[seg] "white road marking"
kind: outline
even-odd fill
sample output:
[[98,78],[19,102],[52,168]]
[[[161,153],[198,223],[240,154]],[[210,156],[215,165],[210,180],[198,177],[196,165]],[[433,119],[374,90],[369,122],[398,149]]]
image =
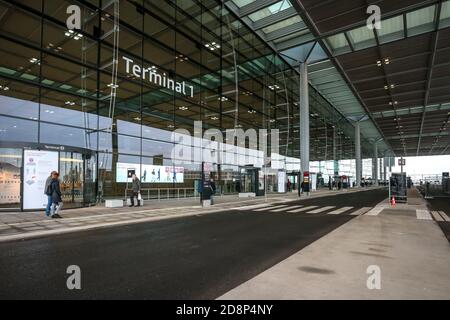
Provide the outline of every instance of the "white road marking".
[[281,208],[288,207],[288,205],[279,205],[277,206],[266,207],[264,208],[253,210],[258,212],[262,211],[266,211],[274,209]]
[[236,210],[247,210],[258,209],[271,206],[274,204],[268,203],[264,203],[266,204],[262,204],[246,206],[236,208]]
[[435,211],[431,211],[431,213],[435,220],[441,222],[445,220],[440,216],[439,212]]
[[354,208],[355,207],[343,207],[328,213],[330,215],[338,215],[345,212],[350,210]]
[[301,212],[306,211],[317,208],[319,206],[310,206],[306,207],[298,209],[287,211],[289,213],[297,213]]
[[335,206],[327,206],[323,207],[307,212],[309,214],[315,214],[319,213],[335,208]]
[[378,216],[380,212],[384,210],[386,208],[384,207],[376,207],[374,208],[365,214],[367,216]]
[[303,205],[297,205],[295,206],[290,206],[286,207],[288,208],[284,207],[280,209],[270,210],[270,212],[280,212],[290,210],[297,208],[303,207]]
[[428,210],[424,210],[416,209],[416,216],[418,220],[433,220],[433,219],[430,214]]
[[365,207],[361,208],[350,214],[351,215],[357,216],[362,215],[366,213],[373,208],[371,207]]
[[447,216],[445,212],[441,211],[439,211],[439,212],[442,217],[446,222],[450,222],[450,218]]

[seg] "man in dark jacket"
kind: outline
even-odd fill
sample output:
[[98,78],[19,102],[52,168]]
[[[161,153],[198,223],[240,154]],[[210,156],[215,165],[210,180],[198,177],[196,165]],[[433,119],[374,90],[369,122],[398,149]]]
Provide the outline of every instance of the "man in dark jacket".
[[134,207],[134,199],[136,196],[137,200],[137,206],[140,206],[139,193],[140,195],[141,186],[140,181],[135,174],[133,175],[132,176],[132,194],[130,198],[131,202],[131,203],[130,207]]
[[52,192],[50,187],[53,176],[56,172],[57,171],[52,171],[47,179],[45,183],[44,192],[45,195],[47,195],[47,200],[48,198],[47,205],[45,211],[46,215],[49,216],[50,216],[51,209],[52,205]]
[[217,188],[215,183],[213,179],[211,179],[210,182],[211,193],[210,197],[211,205],[215,204],[214,203],[214,196],[216,192]]
[[59,216],[59,211],[62,209],[63,205],[61,194],[59,177],[59,173],[55,172],[54,172],[52,176],[52,179],[50,185],[51,195],[52,201],[51,214],[50,212],[51,218],[61,218],[60,214]]

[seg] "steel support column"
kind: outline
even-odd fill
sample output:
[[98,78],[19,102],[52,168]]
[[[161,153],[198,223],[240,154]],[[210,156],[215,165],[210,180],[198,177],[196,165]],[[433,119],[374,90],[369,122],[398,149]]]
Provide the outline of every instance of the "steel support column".
[[305,63],[300,63],[300,100],[299,104],[300,108],[300,147],[301,169],[302,172],[309,172],[310,168],[309,165],[310,143],[310,131],[309,114],[310,116],[309,107],[309,97],[308,74],[308,69],[306,61]]
[[372,177],[373,182],[375,186],[378,186],[378,180],[379,182],[378,173],[378,142],[374,142],[373,158]]
[[360,123],[361,122],[356,122],[355,125],[355,150],[356,170],[356,183],[357,187],[361,187],[362,171],[361,148],[360,124]]

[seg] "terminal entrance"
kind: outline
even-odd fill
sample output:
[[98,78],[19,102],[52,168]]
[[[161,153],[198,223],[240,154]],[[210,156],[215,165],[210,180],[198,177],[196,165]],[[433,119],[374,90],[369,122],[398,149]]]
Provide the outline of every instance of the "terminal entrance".
[[69,151],[37,150],[17,148],[0,148],[0,210],[36,210],[43,209],[46,198],[44,194],[45,182],[51,171],[56,170],[60,173],[62,199],[66,208],[75,208],[85,206],[96,201],[96,175],[95,158],[86,152],[80,151]]
[[259,168],[249,167],[242,167],[240,171],[240,179],[242,182],[242,186],[241,193],[253,193],[257,196],[263,196],[265,191],[265,183],[264,176]]

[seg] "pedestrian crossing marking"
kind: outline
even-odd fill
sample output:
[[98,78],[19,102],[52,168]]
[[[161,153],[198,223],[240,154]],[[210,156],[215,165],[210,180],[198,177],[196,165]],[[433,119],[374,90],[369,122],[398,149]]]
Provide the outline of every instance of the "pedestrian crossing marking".
[[383,207],[376,207],[374,208],[365,214],[367,216],[378,216],[382,210],[383,211],[385,208]]
[[319,213],[335,208],[335,206],[327,206],[323,207],[307,212],[309,214],[315,214]]
[[303,207],[303,205],[298,205],[294,206],[290,206],[286,208],[286,207],[281,208],[273,210],[270,210],[270,212],[279,212],[283,211],[290,210],[297,208]]
[[333,215],[338,215],[345,212],[350,210],[354,208],[355,207],[343,207],[338,209],[328,213],[328,214]]
[[445,221],[444,220],[439,213],[440,212],[434,211],[431,212],[431,213],[435,220],[441,222]]
[[365,207],[361,208],[350,214],[350,215],[357,216],[362,215],[366,213],[373,208],[371,207]]
[[450,219],[445,212],[441,211],[439,211],[439,212],[442,217],[446,222],[450,222]]
[[416,216],[418,220],[433,220],[433,219],[430,214],[428,210],[424,210],[416,209]]
[[306,211],[317,208],[319,206],[307,206],[309,207],[305,207],[298,209],[287,211],[289,213],[297,213],[301,212]]
[[267,207],[271,207],[273,205],[270,203],[266,203],[264,204],[252,205],[248,206],[238,207],[237,210],[248,210],[259,209]]
[[258,212],[262,211],[266,211],[274,209],[280,208],[284,207],[282,208],[288,207],[288,205],[277,205],[279,206],[264,207],[264,208],[253,210]]

